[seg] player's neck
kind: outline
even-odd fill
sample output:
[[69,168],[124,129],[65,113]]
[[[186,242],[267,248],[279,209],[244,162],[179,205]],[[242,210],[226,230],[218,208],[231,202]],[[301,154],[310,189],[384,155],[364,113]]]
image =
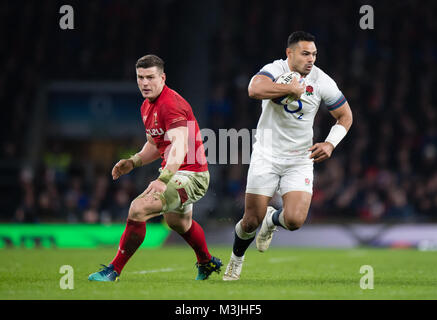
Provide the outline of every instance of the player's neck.
[[155,103],[156,101],[160,96],[164,90],[165,86],[165,83],[163,87],[157,96],[153,98],[148,98],[150,104],[151,103]]

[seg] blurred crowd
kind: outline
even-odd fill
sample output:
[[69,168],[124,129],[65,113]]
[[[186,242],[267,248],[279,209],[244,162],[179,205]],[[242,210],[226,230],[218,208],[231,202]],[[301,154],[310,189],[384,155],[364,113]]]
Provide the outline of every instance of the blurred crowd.
[[126,220],[131,200],[138,195],[132,178],[128,176],[121,178],[117,184],[111,184],[107,174],[92,175],[92,182],[87,181],[84,174],[71,168],[66,172],[60,168],[44,166],[42,171],[36,173],[37,180],[31,170],[23,169],[20,176],[20,182],[23,198],[21,203],[16,210],[12,221],[17,222],[36,223],[45,221],[77,223],[81,222],[88,223],[100,223],[121,222]]
[[[284,59],[287,36],[294,30],[305,30],[315,35],[318,52],[317,65],[335,80],[352,108],[354,120],[351,130],[334,152],[332,158],[315,166],[314,193],[309,219],[313,221],[353,220],[367,222],[384,222],[388,221],[419,222],[437,220],[437,98],[433,89],[436,83],[437,46],[434,41],[437,35],[437,23],[433,15],[437,6],[429,0],[416,7],[412,1],[388,2],[367,2],[375,8],[375,30],[362,30],[359,26],[360,1],[343,1],[336,4],[324,1],[295,2],[285,1],[240,1],[220,0],[219,22],[210,39],[210,90],[205,108],[205,126],[216,131],[221,128],[254,129],[261,111],[260,102],[247,97],[247,86],[251,77],[264,65],[277,59]],[[89,15],[77,15],[85,29],[87,37],[77,37],[72,32],[69,44],[58,41],[51,20],[57,22],[56,1],[48,1],[38,4],[32,1],[17,6],[5,1],[0,3],[1,38],[11,46],[1,53],[3,68],[0,78],[0,99],[6,107],[6,118],[13,120],[1,127],[3,140],[1,152],[2,166],[9,168],[25,155],[26,130],[38,88],[37,83],[53,78],[78,79],[132,79],[132,68],[138,51],[160,54],[174,49],[164,39],[174,26],[164,16],[171,11],[172,1],[156,1],[134,2],[127,6],[120,1],[92,2],[82,4],[76,12],[90,11],[105,18],[100,20]],[[124,221],[131,200],[142,190],[131,175],[114,184],[107,172],[99,171],[97,166],[84,168],[68,150],[57,151],[47,150],[36,170],[22,166],[17,168],[18,202],[11,217],[13,221],[34,222],[52,220],[95,223],[99,222]],[[207,199],[207,218],[238,220],[243,212],[247,165],[210,165],[212,178]],[[335,121],[322,105],[314,123],[314,142],[323,141]],[[29,23],[16,26],[17,31],[11,36],[6,25],[16,13]],[[161,19],[142,13],[152,9],[161,12]],[[34,35],[29,38],[28,25],[35,25]],[[148,42],[143,41],[142,30],[148,30]],[[69,61],[80,59],[79,64],[69,68]],[[281,205],[280,198],[274,197],[274,205]]]

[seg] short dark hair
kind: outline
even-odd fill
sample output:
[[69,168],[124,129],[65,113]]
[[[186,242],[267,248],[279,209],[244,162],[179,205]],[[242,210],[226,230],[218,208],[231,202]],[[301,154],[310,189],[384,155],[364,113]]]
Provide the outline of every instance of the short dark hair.
[[154,67],[156,66],[162,73],[164,70],[164,61],[159,57],[155,55],[151,54],[142,57],[137,60],[136,64],[136,68],[149,68]]
[[300,41],[306,41],[315,42],[315,37],[311,34],[307,32],[303,31],[297,31],[292,33],[288,36],[287,47],[289,47],[299,42]]

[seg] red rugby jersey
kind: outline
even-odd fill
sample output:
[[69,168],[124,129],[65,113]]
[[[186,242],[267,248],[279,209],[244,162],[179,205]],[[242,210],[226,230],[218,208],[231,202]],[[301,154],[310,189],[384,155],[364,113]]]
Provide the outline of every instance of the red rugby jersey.
[[161,166],[165,168],[167,154],[170,149],[170,141],[167,136],[167,131],[180,126],[184,126],[188,127],[188,151],[183,163],[178,170],[183,170],[199,172],[207,171],[208,167],[201,135],[198,124],[191,107],[188,102],[175,91],[165,85],[160,95],[152,103],[146,98],[141,107],[141,113],[146,133],[152,137],[158,149],[163,160]]

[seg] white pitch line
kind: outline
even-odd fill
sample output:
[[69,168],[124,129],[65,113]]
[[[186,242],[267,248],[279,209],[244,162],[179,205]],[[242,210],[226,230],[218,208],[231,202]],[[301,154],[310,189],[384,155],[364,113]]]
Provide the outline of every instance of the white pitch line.
[[292,261],[296,261],[299,260],[295,257],[283,257],[281,258],[271,258],[267,261],[270,263],[279,263]]
[[166,272],[173,272],[178,270],[179,269],[169,268],[161,268],[163,269],[158,269],[146,270],[130,272],[130,273],[139,274],[157,273]]

